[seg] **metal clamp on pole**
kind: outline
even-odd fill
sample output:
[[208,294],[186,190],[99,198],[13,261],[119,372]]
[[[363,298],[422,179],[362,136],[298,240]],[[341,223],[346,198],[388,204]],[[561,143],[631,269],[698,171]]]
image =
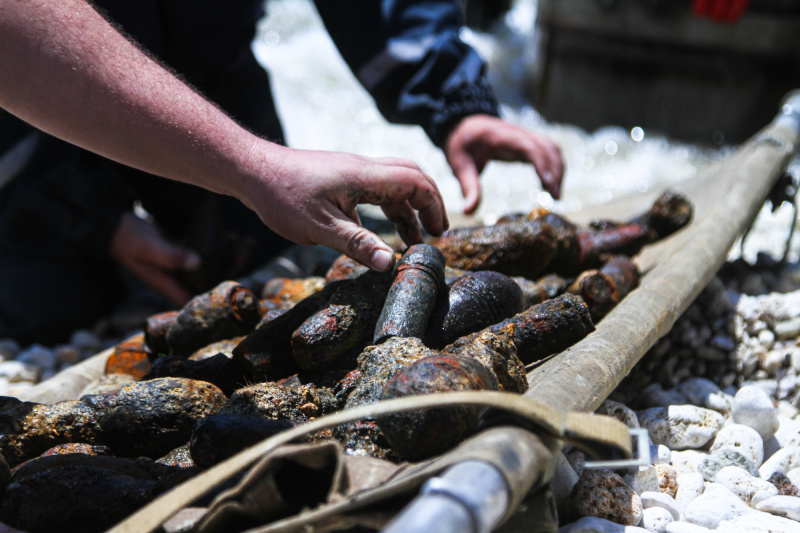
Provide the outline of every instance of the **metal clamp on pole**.
[[431,532],[444,533],[489,533],[506,513],[510,497],[506,481],[498,470],[489,464],[481,461],[469,460],[457,464],[449,468],[440,476],[429,479],[423,487],[420,494],[384,529],[385,533]]

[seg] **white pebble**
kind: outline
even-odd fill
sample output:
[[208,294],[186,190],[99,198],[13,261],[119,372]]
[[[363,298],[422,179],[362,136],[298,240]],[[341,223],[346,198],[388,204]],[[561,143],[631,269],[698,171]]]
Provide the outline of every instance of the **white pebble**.
[[800,334],[800,317],[779,322],[774,325],[773,330],[778,339],[785,340],[797,338]]
[[781,449],[790,446],[796,446],[800,445],[800,420],[783,417],[779,416],[779,427],[774,436],[778,443]]
[[672,522],[666,527],[665,533],[707,533],[711,531],[707,528],[686,522]]
[[626,526],[600,518],[592,517],[584,517],[577,521],[559,528],[558,533],[648,533],[646,529],[635,526]]
[[622,403],[607,399],[597,408],[596,413],[613,417],[622,422],[631,429],[639,429],[640,427],[636,414],[634,411]]
[[759,503],[778,494],[778,488],[768,481],[752,476],[745,469],[735,466],[729,466],[720,470],[716,477],[715,482],[721,484],[727,488],[749,506],[754,507]]
[[800,488],[800,468],[795,468],[786,473],[787,477],[792,484]]
[[775,335],[770,329],[764,329],[758,333],[757,337],[760,344],[768,350],[771,349],[775,342]]
[[731,520],[722,522],[715,532],[716,533],[799,533],[800,527],[797,522],[786,518],[776,516],[765,512],[754,511]]
[[628,474],[623,477],[623,479],[636,493],[640,495],[645,492],[652,491],[659,491],[660,487],[659,480],[656,469],[653,465],[641,465],[635,473]]
[[675,499],[666,494],[659,492],[645,492],[640,495],[643,508],[659,507],[667,510],[675,521],[680,520],[680,510]]
[[694,472],[690,472],[677,475],[677,481],[678,487],[675,500],[679,510],[681,519],[684,517],[684,510],[689,503],[703,493],[705,486],[704,478],[701,474]]
[[648,531],[652,533],[665,533],[667,526],[674,521],[674,520],[670,512],[665,509],[658,507],[652,507],[643,510],[642,526]]
[[764,444],[762,439],[758,432],[751,427],[741,424],[730,424],[722,428],[717,435],[710,450],[712,454],[716,451],[724,449],[732,449],[737,451],[750,461],[757,468],[762,464],[764,456]]
[[656,445],[650,445],[650,462],[655,465],[656,464],[669,464],[671,461],[671,457],[672,451],[667,447],[661,444]]
[[685,396],[673,389],[665,391],[659,382],[653,382],[644,389],[638,398],[638,404],[650,407],[667,407],[671,405],[680,405],[688,402]]
[[[755,506],[757,510],[770,513],[774,515],[788,518],[793,520],[800,521],[800,497],[784,495],[776,495],[761,502]],[[800,525],[798,527],[800,531]]]
[[731,415],[734,422],[751,427],[757,431],[765,441],[775,434],[779,425],[776,408],[765,392],[756,386],[745,386],[738,391],[734,398]]
[[678,474],[689,472],[697,472],[700,465],[708,455],[708,454],[694,450],[677,451],[673,450],[671,454],[671,464],[675,467]]
[[10,383],[23,382],[37,382],[39,377],[40,372],[37,367],[18,361],[5,361],[0,364],[0,377],[5,377]]
[[722,427],[724,419],[722,415],[715,411],[691,405],[674,405],[667,407],[657,407],[637,412],[641,426],[647,429],[654,444],[662,444],[672,449],[700,448],[710,441]]
[[733,398],[723,392],[714,382],[704,378],[695,377],[686,380],[677,387],[676,391],[687,398],[687,403],[714,410],[724,414],[730,411]]
[[685,521],[711,529],[715,529],[722,521],[734,519],[746,513],[755,512],[729,490],[723,486],[716,483],[708,483],[703,493],[688,504],[684,511]]
[[779,472],[784,474],[795,468],[800,467],[800,446],[790,446],[779,450],[764,462],[759,469],[759,474],[762,479],[768,479],[774,472]]

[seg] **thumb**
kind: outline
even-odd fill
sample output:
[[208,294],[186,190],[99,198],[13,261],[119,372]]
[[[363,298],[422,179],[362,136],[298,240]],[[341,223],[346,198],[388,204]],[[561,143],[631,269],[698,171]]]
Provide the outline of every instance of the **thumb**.
[[346,255],[371,269],[378,271],[388,271],[394,266],[395,258],[395,253],[387,244],[376,235],[351,221],[343,219],[338,219],[330,231],[320,243]]

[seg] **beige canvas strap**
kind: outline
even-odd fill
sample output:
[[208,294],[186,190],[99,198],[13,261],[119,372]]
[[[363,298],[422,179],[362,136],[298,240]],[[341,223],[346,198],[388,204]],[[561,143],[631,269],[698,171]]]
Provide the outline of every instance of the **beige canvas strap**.
[[591,451],[596,449],[595,444],[616,449],[627,457],[631,457],[631,441],[627,426],[613,418],[585,413],[567,413],[517,394],[491,391],[457,392],[394,399],[331,414],[264,440],[173,489],[129,517],[109,531],[113,533],[145,533],[154,531],[172,515],[223,482],[238,474],[262,457],[282,445],[289,443],[314,432],[363,419],[379,417],[419,409],[471,405],[504,410],[528,421],[537,428],[536,433],[568,441]]

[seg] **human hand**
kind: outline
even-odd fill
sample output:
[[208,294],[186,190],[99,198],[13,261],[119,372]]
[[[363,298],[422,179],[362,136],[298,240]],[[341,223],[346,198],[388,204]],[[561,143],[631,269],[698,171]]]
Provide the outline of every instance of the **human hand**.
[[693,12],[698,16],[709,16],[719,22],[733,23],[739,20],[745,11],[748,5],[750,0],[693,0]]
[[195,253],[166,240],[155,225],[130,213],[124,213],[111,241],[110,253],[113,258],[148,286],[166,297],[175,304],[182,307],[193,297],[174,277],[173,272],[196,270],[200,265],[200,257]]
[[[268,150],[259,178],[249,186],[249,191],[237,195],[245,204],[256,211],[267,226],[284,237],[300,244],[320,244],[341,252],[374,270],[387,271],[394,265],[394,251],[376,235],[361,226],[356,206],[363,203],[379,205],[388,218],[395,224],[401,237],[408,245],[423,242],[419,222],[431,235],[440,235],[449,225],[441,196],[434,181],[415,164],[402,159],[388,158],[377,159],[342,153],[279,148],[272,145]],[[280,155],[274,159],[269,153]]]
[[463,119],[451,133],[445,145],[445,156],[461,186],[466,201],[464,212],[468,214],[474,212],[480,201],[480,189],[479,176],[489,160],[529,162],[533,164],[544,188],[548,192],[556,199],[560,197],[561,182],[563,177],[563,162],[558,144],[534,133],[524,130],[498,118],[487,115],[473,115]]

